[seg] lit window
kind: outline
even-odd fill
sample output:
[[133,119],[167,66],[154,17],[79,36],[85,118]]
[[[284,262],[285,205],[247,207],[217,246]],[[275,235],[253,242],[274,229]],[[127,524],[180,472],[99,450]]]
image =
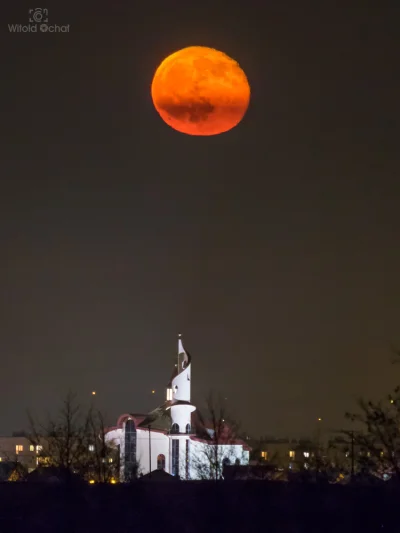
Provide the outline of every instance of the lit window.
[[157,457],[157,469],[160,470],[164,470],[165,468],[165,455],[163,454],[159,454]]
[[302,453],[305,455],[303,456],[307,458],[311,455],[309,454],[311,453],[307,452]]
[[261,458],[262,458],[266,460],[268,457],[268,452],[266,451],[261,451]]
[[384,456],[384,452],[382,450],[380,453],[381,458],[382,457]]
[[36,452],[39,453],[42,451],[43,447],[44,446],[38,445],[36,447]]
[[111,459],[110,457],[108,460],[109,463],[112,463],[113,461],[112,457]]
[[23,445],[18,445],[17,443],[16,448],[16,453],[22,452],[23,450]]
[[30,451],[33,452],[35,448],[34,449],[34,445],[30,445]]
[[2,459],[0,456],[0,461],[1,463]]
[[90,452],[94,452],[94,448],[95,449],[93,444],[90,444],[88,448]]
[[289,452],[289,456],[290,458],[294,458],[295,456],[295,451],[291,450]]
[[173,395],[172,388],[167,388],[167,401],[171,401],[173,399]]

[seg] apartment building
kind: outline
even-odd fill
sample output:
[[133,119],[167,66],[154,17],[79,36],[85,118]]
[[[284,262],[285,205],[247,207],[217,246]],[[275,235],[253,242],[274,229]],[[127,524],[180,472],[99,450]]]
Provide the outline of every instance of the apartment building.
[[38,461],[38,455],[40,451],[39,446],[34,446],[26,436],[0,436],[0,461],[7,462],[17,462],[21,464],[30,472],[36,468]]

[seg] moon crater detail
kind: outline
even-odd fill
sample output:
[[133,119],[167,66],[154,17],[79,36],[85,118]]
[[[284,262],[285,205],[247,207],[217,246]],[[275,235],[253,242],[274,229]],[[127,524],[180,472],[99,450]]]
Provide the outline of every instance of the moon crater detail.
[[224,53],[211,48],[197,46],[183,49],[168,56],[157,69],[152,82],[151,91],[153,103],[161,118],[170,126],[176,130],[191,135],[213,135],[225,132],[233,128],[241,121],[247,110],[250,99],[250,87],[245,74],[236,61],[231,58]]

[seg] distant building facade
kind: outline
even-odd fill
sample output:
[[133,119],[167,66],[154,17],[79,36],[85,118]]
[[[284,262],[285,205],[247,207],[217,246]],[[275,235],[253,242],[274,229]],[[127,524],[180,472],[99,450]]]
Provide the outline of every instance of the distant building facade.
[[26,436],[4,436],[0,438],[0,462],[14,462],[19,463],[26,468],[28,472],[34,471],[38,463],[38,456],[41,450],[36,446],[34,446]]

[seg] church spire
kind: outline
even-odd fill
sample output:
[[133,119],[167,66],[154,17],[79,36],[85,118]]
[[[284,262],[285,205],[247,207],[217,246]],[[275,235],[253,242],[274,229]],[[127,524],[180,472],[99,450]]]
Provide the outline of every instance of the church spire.
[[182,335],[180,332],[178,335],[178,373],[179,373],[187,367],[189,362],[189,357],[185,349],[184,348],[182,340]]
[[176,368],[176,373],[172,379],[171,383],[171,387],[167,393],[167,400],[171,400],[171,416],[172,424],[176,433],[190,433],[191,429],[191,413],[196,409],[191,403],[191,356],[184,348],[182,340],[182,335],[178,333],[178,360]]

